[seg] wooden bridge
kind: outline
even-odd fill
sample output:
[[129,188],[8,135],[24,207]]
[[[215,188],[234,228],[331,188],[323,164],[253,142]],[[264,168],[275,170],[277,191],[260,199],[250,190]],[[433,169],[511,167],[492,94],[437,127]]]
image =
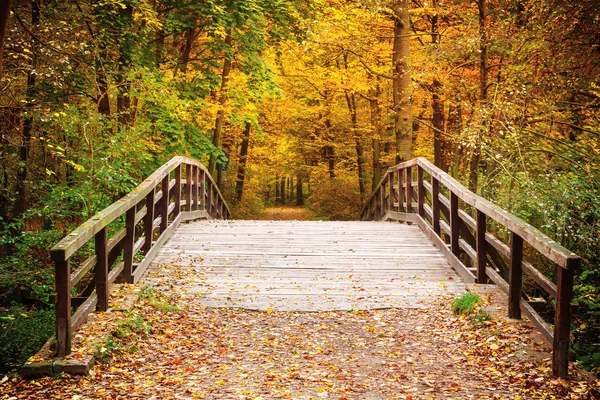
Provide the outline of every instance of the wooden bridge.
[[[229,221],[230,211],[221,193],[203,165],[189,158],[175,157],[158,170],[127,196],[105,209],[67,236],[50,251],[56,266],[56,326],[57,358],[70,354],[72,333],[93,310],[104,311],[110,306],[109,287],[115,282],[137,283],[148,269],[163,264],[192,268],[197,279],[180,283],[190,291],[197,291],[206,305],[217,307],[240,307],[262,310],[342,310],[396,307],[420,307],[422,301],[463,292],[467,283],[492,281],[508,294],[508,315],[515,319],[525,313],[554,346],[553,369],[554,376],[567,377],[573,272],[579,264],[579,258],[528,224],[469,191],[459,183],[424,159],[420,158],[389,168],[362,211],[363,222],[276,221]],[[524,276],[556,302],[553,330],[535,311],[536,299],[523,295],[522,286]],[[525,261],[525,257],[542,257],[556,265],[556,284]],[[410,224],[403,224],[383,221],[402,221]],[[492,232],[504,232],[502,238]]]

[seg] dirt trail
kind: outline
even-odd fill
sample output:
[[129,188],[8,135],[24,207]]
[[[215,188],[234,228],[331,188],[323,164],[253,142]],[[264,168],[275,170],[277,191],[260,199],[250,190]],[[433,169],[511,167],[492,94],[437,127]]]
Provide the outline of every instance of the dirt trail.
[[266,208],[266,214],[257,219],[264,220],[312,220],[312,213],[308,210],[302,207],[294,206],[275,206]]

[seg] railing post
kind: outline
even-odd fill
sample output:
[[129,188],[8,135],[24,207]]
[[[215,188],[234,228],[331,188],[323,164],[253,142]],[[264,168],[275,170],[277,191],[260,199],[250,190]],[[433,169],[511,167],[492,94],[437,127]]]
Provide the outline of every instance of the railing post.
[[423,179],[424,179],[423,174],[423,168],[419,165],[417,165],[417,176],[418,198],[418,215],[420,215],[423,219],[424,217],[424,203],[425,197]]
[[394,210],[395,197],[394,180],[394,174],[388,172],[388,207],[389,211]]
[[192,167],[192,178],[193,182],[192,187],[192,198],[193,203],[192,210],[194,211],[198,210],[199,206],[199,200],[198,196],[199,190],[198,184],[199,186],[198,173],[198,168],[195,164]]
[[411,213],[413,212],[412,204],[413,196],[412,191],[413,193],[412,186],[412,167],[408,166],[405,170],[405,174],[406,190],[405,192],[406,196],[406,212]]
[[509,318],[520,319],[521,317],[521,312],[520,305],[522,285],[522,271],[523,239],[518,235],[511,231],[510,252],[509,288],[508,311]]
[[71,353],[71,298],[70,275],[70,259],[62,261],[55,261],[55,277],[57,296],[57,301],[55,306],[56,328],[57,352],[57,357],[63,357]]
[[459,241],[459,227],[458,204],[458,196],[454,192],[450,191],[450,226],[451,234],[450,232],[451,240],[451,250],[454,255],[458,258],[460,252]]
[[124,267],[119,280],[126,283],[133,283],[133,251],[135,240],[135,223],[136,207],[135,205],[127,211],[126,214],[126,233],[124,247],[123,259],[124,263]]
[[206,205],[206,173],[203,169],[199,171],[200,173],[199,194],[199,202],[200,200],[199,206],[201,210],[206,210],[208,213],[208,208]]
[[206,205],[206,209],[209,215],[213,217],[214,217],[213,212],[213,191],[212,182],[208,182]]
[[145,242],[142,249],[147,254],[150,250],[152,246],[153,239],[154,213],[155,203],[154,205],[155,193],[154,187],[146,196],[146,213],[143,224],[144,226],[144,232]]
[[97,259],[95,270],[96,291],[98,298],[96,309],[98,311],[106,311],[108,308],[108,265],[107,232],[107,228],[105,227],[95,234],[95,251]]
[[383,181],[378,190],[379,194],[379,199],[380,215],[379,220],[383,219],[385,215],[385,181]]
[[403,185],[404,183],[403,170],[399,169],[397,172],[398,180],[398,191],[399,211],[402,212],[408,212],[406,207],[405,209],[405,206],[404,201],[405,191]]
[[486,223],[486,214],[479,210],[476,210],[476,242],[477,264],[477,283],[482,284],[487,283],[486,266],[487,262],[486,247],[487,246],[485,237],[487,228]]
[[191,211],[192,207],[192,173],[192,169],[193,169],[191,164],[186,164],[186,182],[185,191],[184,195],[186,204],[185,205],[185,211]]
[[432,206],[433,222],[432,220],[433,229],[437,236],[441,236],[440,221],[440,213],[439,200],[440,186],[439,182],[436,178],[432,176]]
[[173,213],[173,218],[177,217],[181,210],[181,164],[176,167],[174,172],[175,178],[174,195],[174,199],[175,207]]
[[159,212],[161,217],[160,228],[160,232],[161,234],[167,229],[168,225],[168,218],[169,196],[169,173],[163,179],[161,184],[162,196],[160,203],[160,210]]
[[569,346],[571,313],[571,303],[573,295],[573,286],[574,272],[580,265],[581,259],[567,259],[567,264],[565,268],[558,267],[557,278],[557,292],[554,325],[553,361],[552,366],[554,376],[566,379],[568,375]]

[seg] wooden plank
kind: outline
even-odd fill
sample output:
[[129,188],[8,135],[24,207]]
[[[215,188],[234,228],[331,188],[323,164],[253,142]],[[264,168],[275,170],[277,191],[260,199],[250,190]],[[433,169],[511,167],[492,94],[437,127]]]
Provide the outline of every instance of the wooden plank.
[[135,217],[136,211],[134,206],[130,209],[126,211],[126,231],[127,231],[124,244],[124,252],[123,256],[124,264],[123,274],[120,281],[127,283],[131,283],[131,279],[132,273],[134,252],[135,232]]
[[571,302],[573,295],[573,288],[574,272],[579,266],[580,260],[571,260],[569,265],[564,269],[558,269],[557,280],[557,299],[556,303],[554,324],[555,324],[553,347],[553,375],[560,378],[568,379],[569,342],[570,336],[571,312]]
[[188,211],[188,212],[192,210],[192,187],[193,183],[192,182],[193,166],[190,164],[186,164],[186,182],[185,186],[184,193],[185,206],[184,211]]
[[424,158],[418,158],[417,163],[438,180],[452,192],[458,195],[462,201],[485,213],[485,214],[521,237],[534,248],[561,267],[566,268],[568,264],[568,260],[579,258],[576,254],[565,248],[547,236],[531,225],[470,191],[457,181],[446,173],[436,167]]
[[412,175],[412,168],[408,165],[405,170],[405,181],[406,207],[406,211],[411,213],[415,211],[412,205],[413,194]]
[[169,194],[169,177],[167,174],[162,181],[161,185],[161,189],[162,197],[159,204],[159,208],[158,213],[161,217],[160,228],[160,233],[164,232],[167,228],[168,224],[168,215],[169,199],[170,195]]
[[423,170],[422,166],[417,166],[417,191],[418,196],[417,201],[418,204],[417,209],[417,213],[424,219],[424,210],[423,208],[425,200],[425,196]]
[[[553,341],[553,334],[551,329],[547,323],[543,319],[531,306],[528,302],[523,299],[521,299],[520,305],[523,312],[529,319],[540,331],[551,344]],[[508,296],[509,290],[509,285],[492,267],[486,267],[486,274],[490,279],[493,282]]]
[[521,314],[520,304],[522,288],[522,268],[521,270],[523,251],[523,240],[517,233],[511,232],[511,250],[509,280],[509,292],[508,315],[510,318],[521,319]]
[[486,223],[486,215],[481,211],[477,210],[476,215],[476,226],[475,230],[476,242],[476,253],[477,275],[477,283],[483,284],[487,283],[486,268],[487,260],[486,241],[485,237],[487,228]]
[[178,165],[174,171],[175,176],[174,195],[174,216],[177,216],[181,211],[181,173],[182,173],[181,169],[181,165]]
[[55,282],[57,294],[57,301],[55,307],[56,328],[57,354],[58,357],[63,357],[71,352],[71,299],[70,274],[70,259],[64,260],[55,260]]
[[154,196],[152,191],[146,197],[146,209],[147,211],[143,222],[144,228],[144,237],[146,238],[145,243],[143,250],[146,254],[150,250],[153,241],[154,223]]
[[436,235],[432,228],[420,217],[417,216],[418,223],[421,228],[428,236],[438,248],[444,255],[448,261],[450,265],[466,282],[471,283],[475,282],[476,278],[474,274],[455,256],[438,235]]
[[458,202],[458,197],[455,193],[451,192],[450,197],[450,232],[451,246],[451,250],[454,255],[458,257],[459,255],[459,222],[458,211],[459,207]]
[[431,206],[433,213],[433,221],[432,223],[433,227],[433,231],[439,236],[441,235],[440,226],[440,182],[436,179],[432,177],[431,192]]
[[71,325],[71,330],[74,331],[84,322],[87,317],[94,309],[98,309],[97,302],[98,304],[98,296],[96,292],[93,292],[87,299],[77,310],[73,315]]
[[138,265],[133,274],[132,279],[133,283],[137,283],[141,278],[154,258],[158,253],[161,249],[165,242],[171,238],[175,229],[177,229],[183,218],[185,212],[179,214],[168,227],[159,237],[154,243],[150,251],[146,254],[144,259]]
[[107,228],[105,227],[95,234],[95,250],[97,257],[97,262],[95,268],[96,294],[98,294],[97,311],[106,311],[108,307],[108,294],[109,290],[108,277],[108,257],[107,234]]

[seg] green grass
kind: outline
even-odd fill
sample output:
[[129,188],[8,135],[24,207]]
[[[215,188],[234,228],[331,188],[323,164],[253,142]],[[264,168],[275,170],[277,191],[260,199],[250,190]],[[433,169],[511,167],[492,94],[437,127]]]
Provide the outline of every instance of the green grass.
[[455,299],[451,307],[451,309],[455,314],[459,315],[466,314],[470,314],[474,312],[477,306],[477,305],[481,303],[481,297],[475,293],[469,292],[465,292],[462,296]]

